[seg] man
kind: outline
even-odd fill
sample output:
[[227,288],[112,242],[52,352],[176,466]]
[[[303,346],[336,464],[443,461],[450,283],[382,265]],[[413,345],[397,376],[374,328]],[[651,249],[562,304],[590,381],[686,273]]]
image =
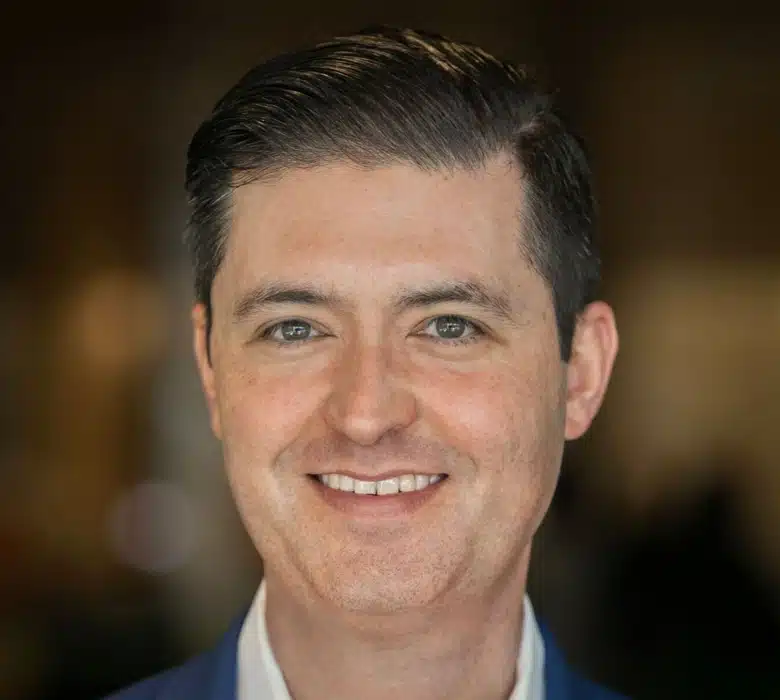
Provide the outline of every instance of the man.
[[584,434],[602,401],[618,345],[613,311],[593,296],[600,263],[593,239],[594,207],[585,155],[549,100],[523,72],[471,46],[418,32],[378,28],[273,59],[249,72],[217,105],[190,144],[187,173],[197,300],[193,315],[195,352],[214,432],[222,442],[227,473],[243,521],[264,563],[265,579],[248,614],[238,621],[215,650],[116,696],[125,700],[161,699],[216,700],[316,699],[583,700],[613,697],[570,672],[547,634],[541,634],[525,591],[532,540],[554,494],[565,441]]

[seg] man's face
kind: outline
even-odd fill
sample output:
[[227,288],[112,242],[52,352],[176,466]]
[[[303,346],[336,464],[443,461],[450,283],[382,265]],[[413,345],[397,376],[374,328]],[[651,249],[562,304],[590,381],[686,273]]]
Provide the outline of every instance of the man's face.
[[222,440],[227,472],[242,518],[265,564],[266,575],[289,589],[352,611],[389,611],[424,605],[445,596],[479,592],[506,575],[523,576],[531,539],[550,502],[557,479],[567,424],[567,366],[561,361],[551,291],[526,260],[520,246],[524,201],[520,175],[506,160],[497,159],[482,170],[426,173],[408,164],[363,170],[345,163],[288,172],[274,181],[244,186],[235,192],[226,254],[213,286],[211,359],[206,358],[203,309],[196,309],[196,348],[216,435]]

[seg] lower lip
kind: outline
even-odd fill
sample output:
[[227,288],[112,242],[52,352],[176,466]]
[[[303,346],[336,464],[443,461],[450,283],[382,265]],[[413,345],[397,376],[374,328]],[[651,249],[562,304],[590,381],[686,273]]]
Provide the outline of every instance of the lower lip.
[[349,516],[363,518],[395,518],[409,515],[417,511],[434,498],[441,488],[448,481],[447,476],[419,491],[405,492],[389,495],[358,495],[352,492],[336,490],[324,485],[317,477],[309,477],[309,480],[326,503],[335,509]]

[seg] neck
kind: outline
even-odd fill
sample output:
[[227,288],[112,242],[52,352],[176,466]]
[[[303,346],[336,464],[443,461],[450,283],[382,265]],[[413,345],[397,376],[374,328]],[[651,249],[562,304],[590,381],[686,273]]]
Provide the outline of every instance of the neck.
[[515,684],[518,654],[521,642],[527,555],[520,569],[498,583],[484,596],[448,594],[447,599],[423,609],[379,617],[354,615],[346,616],[323,601],[302,603],[299,596],[289,595],[283,584],[270,575],[266,581],[266,622],[272,649],[294,700],[318,700],[324,697],[359,698],[366,700],[445,700],[507,700]]

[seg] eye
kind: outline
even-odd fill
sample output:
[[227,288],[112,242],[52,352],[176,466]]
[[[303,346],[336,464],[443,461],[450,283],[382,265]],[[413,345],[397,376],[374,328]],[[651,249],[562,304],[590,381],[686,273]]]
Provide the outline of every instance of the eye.
[[421,334],[443,343],[456,344],[475,341],[485,333],[474,323],[462,317],[453,315],[446,316],[440,316],[430,320],[424,328]]
[[289,319],[275,324],[265,329],[261,334],[261,339],[271,341],[281,345],[291,345],[310,340],[325,335],[313,329],[315,328],[309,323],[300,319]]

